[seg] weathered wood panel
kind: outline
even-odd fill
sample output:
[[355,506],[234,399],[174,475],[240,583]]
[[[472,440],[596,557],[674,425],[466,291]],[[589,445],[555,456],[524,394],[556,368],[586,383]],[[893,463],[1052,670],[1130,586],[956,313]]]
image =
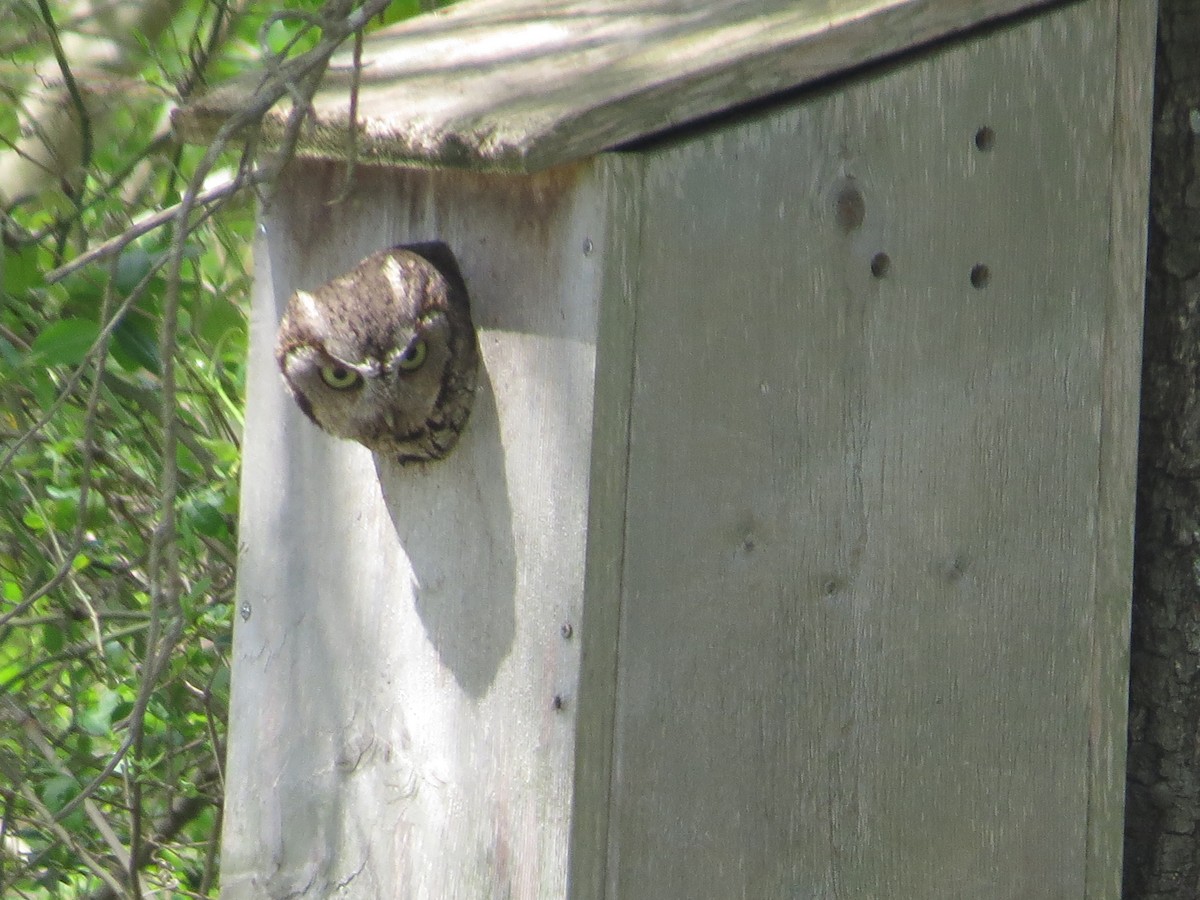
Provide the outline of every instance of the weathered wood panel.
[[[757,0],[708,0],[704,3],[655,0],[468,0],[439,13],[422,16],[370,35],[364,42],[364,63],[357,108],[359,158],[370,162],[527,171],[561,164],[918,46],[988,21],[1046,5],[1050,0]],[[348,52],[335,58],[313,105],[313,124],[301,134],[298,150],[301,154],[338,159],[347,155],[352,57]],[[187,139],[204,143],[246,100],[260,80],[256,77],[220,88],[179,111],[175,125]],[[287,110],[278,110],[265,120],[266,143],[279,140]]]
[[[513,898],[562,897],[565,891],[582,602],[595,338],[605,236],[602,163],[520,179],[359,169],[349,199],[336,204],[342,171],[330,163],[295,164],[264,216],[257,252],[241,522],[240,619],[236,627],[222,881],[227,900],[285,897]],[[274,330],[287,295],[345,271],[374,248],[437,236],[454,248],[471,294],[486,374],[462,443],[445,462],[406,469],[316,431],[285,396],[271,358]]]
[[639,267],[643,158],[636,155],[604,157],[607,180],[608,233],[601,248],[605,271],[598,324],[592,453],[590,477],[584,613],[582,620],[581,668],[578,692],[577,735],[569,865],[570,898],[604,897],[612,776],[612,741],[614,726],[618,660],[619,620],[626,519],[629,422],[633,372],[634,303]]
[[1087,898],[1113,898],[1121,895],[1129,660],[1129,631],[1134,521],[1143,294],[1146,272],[1146,244],[1154,54],[1157,3],[1138,0],[1110,0],[1104,12],[1118,22],[1115,64],[1114,137],[1111,189],[1108,298],[1106,313],[1097,542],[1097,609],[1092,640],[1092,691],[1089,769],[1089,860]]
[[[1128,577],[1127,553],[1099,579],[1096,557],[1128,539],[1129,400],[1102,424],[1115,367],[1129,363],[1133,307],[1110,323],[1115,19],[1108,4],[1085,3],[961,45],[754,122],[654,152],[647,162],[640,256],[607,897],[775,897],[1066,898],[1112,883],[1114,858],[1088,860],[1090,801],[1114,785],[1090,773],[1096,741],[1111,755],[1122,738],[1116,687],[1094,684],[1095,640],[1107,642],[1102,665],[1114,665],[1116,583]],[[1102,432],[1118,445],[1100,452]]]

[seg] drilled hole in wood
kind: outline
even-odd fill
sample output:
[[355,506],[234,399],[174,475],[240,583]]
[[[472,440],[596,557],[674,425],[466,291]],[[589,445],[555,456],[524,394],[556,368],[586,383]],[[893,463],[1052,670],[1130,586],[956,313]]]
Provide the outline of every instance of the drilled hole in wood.
[[981,151],[989,151],[993,148],[996,137],[995,130],[988,126],[983,126],[976,131],[974,139],[975,146]]
[[847,233],[861,227],[865,217],[865,201],[861,192],[854,183],[852,179],[847,179],[838,192],[835,199],[835,212],[836,220],[841,229]]
[[989,267],[981,263],[972,267],[970,274],[970,280],[972,285],[977,289],[981,289],[985,287],[990,280],[991,275]]
[[878,252],[872,258],[870,264],[870,269],[873,276],[877,278],[882,278],[886,276],[890,268],[891,263],[889,255],[883,252]]

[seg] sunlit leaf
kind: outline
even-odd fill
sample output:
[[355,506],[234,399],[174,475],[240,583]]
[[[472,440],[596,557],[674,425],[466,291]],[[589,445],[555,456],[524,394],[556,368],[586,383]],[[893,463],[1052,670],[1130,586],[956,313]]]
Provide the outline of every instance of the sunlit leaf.
[[387,25],[417,15],[422,11],[419,0],[394,0],[375,21],[381,26]]
[[42,785],[39,793],[43,802],[53,811],[58,811],[74,798],[80,789],[80,785],[74,777],[59,774],[48,778]]
[[18,248],[9,248],[0,243],[0,292],[13,296],[27,292],[43,284],[42,274],[38,261],[38,248],[33,244]]
[[64,497],[48,502],[44,507],[49,513],[50,522],[58,530],[64,532],[70,531],[73,527],[77,518],[79,505],[77,497]]
[[112,690],[103,690],[97,697],[94,703],[85,709],[78,718],[78,724],[88,733],[97,736],[102,736],[110,732],[114,711],[122,699]]
[[267,29],[264,36],[265,42],[272,53],[292,56],[313,48],[320,37],[318,29],[310,27],[296,19],[275,19]]

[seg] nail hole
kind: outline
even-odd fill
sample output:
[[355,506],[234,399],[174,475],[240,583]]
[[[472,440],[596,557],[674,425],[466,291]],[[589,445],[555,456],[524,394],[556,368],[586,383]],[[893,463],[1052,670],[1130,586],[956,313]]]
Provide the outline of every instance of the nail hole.
[[833,576],[825,581],[821,587],[822,592],[825,596],[830,597],[836,594],[846,586],[844,580],[837,576]]
[[560,629],[561,636],[566,640],[570,640],[573,635],[573,626],[569,623],[563,623]]
[[977,289],[982,289],[990,282],[990,271],[987,265],[980,263],[972,267],[970,274],[970,280],[972,285]]
[[865,217],[865,201],[861,192],[855,185],[852,179],[848,179],[839,190],[835,200],[835,216],[837,223],[842,230],[847,233],[861,227]]
[[887,253],[879,252],[874,255],[870,262],[870,269],[873,276],[877,278],[882,278],[886,276],[890,268],[891,261]]
[[983,126],[976,131],[974,139],[975,146],[981,151],[990,151],[994,145],[996,136],[994,130],[988,126]]

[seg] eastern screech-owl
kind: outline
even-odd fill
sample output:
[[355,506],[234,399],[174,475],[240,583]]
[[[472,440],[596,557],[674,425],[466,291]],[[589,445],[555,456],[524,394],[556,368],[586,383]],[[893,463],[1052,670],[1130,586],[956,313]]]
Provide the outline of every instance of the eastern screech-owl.
[[276,358],[287,387],[302,411],[317,425],[335,436],[356,440],[376,452],[397,457],[403,463],[443,458],[454,447],[469,415],[476,384],[479,353],[464,283],[451,251],[442,243],[421,243],[376,252],[348,273],[311,292],[298,291],[290,298],[278,331]]

